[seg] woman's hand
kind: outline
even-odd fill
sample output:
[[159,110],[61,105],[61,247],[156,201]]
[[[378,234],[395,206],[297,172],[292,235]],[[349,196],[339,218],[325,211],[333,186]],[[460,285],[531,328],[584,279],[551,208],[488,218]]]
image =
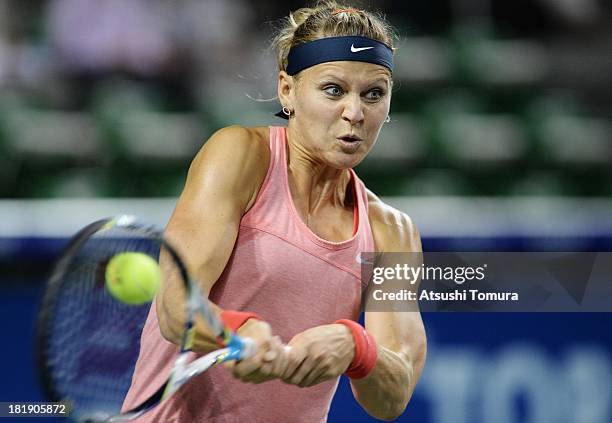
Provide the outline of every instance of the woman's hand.
[[303,387],[311,386],[338,377],[347,370],[354,357],[354,342],[351,332],[344,324],[330,324],[312,328],[298,334],[288,343],[288,360],[282,379],[287,383]]
[[244,382],[259,383],[274,379],[279,378],[283,375],[288,361],[287,352],[279,337],[273,336],[270,325],[266,322],[254,319],[250,319],[238,330],[238,334],[242,337],[249,338],[255,342],[257,350],[254,356],[247,358],[229,366],[232,370],[234,377]]

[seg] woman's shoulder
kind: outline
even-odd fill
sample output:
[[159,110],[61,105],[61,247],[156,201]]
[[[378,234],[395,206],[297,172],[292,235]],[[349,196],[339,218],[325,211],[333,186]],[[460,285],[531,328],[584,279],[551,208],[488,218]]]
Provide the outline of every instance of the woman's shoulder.
[[197,154],[191,164],[188,174],[186,189],[198,190],[205,185],[204,181],[215,184],[241,197],[247,196],[250,205],[267,173],[270,157],[268,135],[268,128],[260,127],[249,128],[240,126],[230,126],[218,130],[206,141]]
[[235,153],[248,152],[254,149],[265,151],[268,150],[269,136],[269,127],[245,127],[237,125],[233,125],[219,129],[211,135],[202,148],[203,149],[215,147],[215,148],[230,149]]
[[210,137],[203,145],[194,160],[194,164],[199,164],[199,162],[229,162],[241,164],[243,171],[253,170],[262,167],[266,169],[269,156],[268,128],[264,127],[245,127],[234,125],[222,128],[213,133]]
[[369,219],[377,251],[397,252],[410,251],[421,251],[420,235],[416,226],[409,215],[389,205],[383,201],[371,191],[367,189],[367,195],[369,215]]

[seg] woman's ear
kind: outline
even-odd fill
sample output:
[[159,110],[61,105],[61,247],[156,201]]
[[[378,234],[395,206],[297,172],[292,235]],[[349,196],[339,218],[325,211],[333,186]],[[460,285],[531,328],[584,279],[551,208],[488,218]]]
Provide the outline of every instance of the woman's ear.
[[283,107],[287,107],[288,109],[293,110],[293,94],[295,86],[295,81],[293,77],[288,75],[285,71],[280,71],[278,77],[278,86],[277,88],[279,101]]

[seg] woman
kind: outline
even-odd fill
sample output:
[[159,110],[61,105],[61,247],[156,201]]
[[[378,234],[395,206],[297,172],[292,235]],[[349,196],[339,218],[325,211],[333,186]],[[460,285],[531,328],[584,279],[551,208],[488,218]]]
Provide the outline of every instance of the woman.
[[[292,13],[275,41],[279,61],[278,94],[287,127],[256,128],[228,127],[215,133],[193,160],[184,190],[167,228],[167,236],[177,245],[223,319],[243,336],[256,340],[259,353],[234,365],[231,372],[221,367],[207,372],[141,421],[274,422],[324,422],[341,373],[348,373],[356,400],[374,417],[387,420],[397,418],[407,405],[424,362],[426,346],[424,329],[419,313],[365,312],[365,329],[356,323],[361,308],[361,294],[368,281],[361,281],[359,254],[366,251],[420,252],[419,233],[406,215],[384,204],[364,186],[352,170],[371,150],[389,111],[392,84],[392,32],[379,16],[328,1]],[[182,297],[180,284],[162,260],[166,283],[151,311],[143,332],[140,356],[124,408],[130,408],[159,388],[173,361],[182,328]],[[204,323],[198,329],[194,349],[202,354],[217,347]]]

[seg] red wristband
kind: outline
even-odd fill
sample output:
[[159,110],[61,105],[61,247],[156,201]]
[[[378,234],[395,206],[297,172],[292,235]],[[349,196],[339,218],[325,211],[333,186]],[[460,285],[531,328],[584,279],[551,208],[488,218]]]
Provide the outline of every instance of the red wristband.
[[259,320],[263,320],[260,316],[255,313],[250,312],[246,312],[227,310],[223,310],[220,315],[220,319],[224,326],[230,329],[235,333],[241,326],[245,324],[248,319],[253,318]]
[[351,332],[355,345],[355,350],[354,357],[345,374],[352,379],[360,379],[366,377],[374,368],[376,364],[378,354],[376,341],[360,324],[354,321],[346,319],[341,319],[333,322],[347,326]]

